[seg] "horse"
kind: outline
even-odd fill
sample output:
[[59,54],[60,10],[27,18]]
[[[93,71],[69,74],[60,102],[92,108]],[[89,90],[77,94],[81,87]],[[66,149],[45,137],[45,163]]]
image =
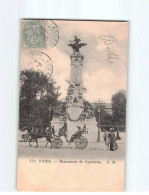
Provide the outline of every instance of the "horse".
[[38,139],[43,138],[45,137],[47,141],[46,146],[45,146],[46,148],[49,142],[51,143],[51,149],[52,147],[52,139],[51,141],[52,136],[52,132],[50,131],[47,132],[43,129],[38,128],[40,127],[29,127],[28,129],[28,133],[30,137],[29,142],[29,144],[30,148],[32,146],[30,142],[33,140],[37,141],[36,142],[36,146],[35,148],[39,147],[38,146]]

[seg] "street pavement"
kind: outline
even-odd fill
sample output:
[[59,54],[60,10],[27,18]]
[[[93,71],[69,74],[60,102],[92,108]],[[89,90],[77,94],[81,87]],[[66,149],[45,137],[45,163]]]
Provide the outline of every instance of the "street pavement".
[[36,143],[32,141],[32,147],[30,147],[28,142],[18,142],[18,157],[29,158],[39,158],[58,159],[74,159],[72,160],[82,159],[105,160],[123,160],[125,157],[125,138],[126,134],[124,133],[120,133],[120,137],[123,139],[117,141],[119,147],[117,150],[113,151],[107,151],[103,140],[103,132],[101,135],[101,141],[99,142],[92,143],[88,143],[88,147],[83,150],[78,149],[75,147],[75,143],[70,144],[66,142],[64,142],[62,147],[58,149],[51,149],[50,147],[50,143],[49,143],[47,148],[45,148],[46,142],[46,140],[39,141],[39,147],[35,149]]

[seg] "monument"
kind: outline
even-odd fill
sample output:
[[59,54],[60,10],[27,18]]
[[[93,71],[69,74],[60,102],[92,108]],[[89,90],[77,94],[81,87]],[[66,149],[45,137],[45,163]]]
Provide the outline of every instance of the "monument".
[[59,128],[60,128],[65,124],[67,123],[67,133],[68,139],[78,130],[78,126],[82,128],[84,127],[86,130],[86,134],[83,135],[88,139],[89,142],[94,142],[98,140],[98,133],[97,122],[96,122],[92,108],[84,105],[84,101],[83,94],[85,90],[83,86],[82,74],[83,68],[83,63],[84,55],[81,54],[80,49],[80,48],[85,46],[88,44],[84,43],[80,43],[81,40],[75,36],[74,40],[69,42],[68,46],[72,48],[74,52],[70,55],[71,65],[70,78],[68,82],[69,86],[67,92],[66,103],[65,108],[66,106],[65,112],[64,110],[60,108],[55,109],[55,113],[62,116],[58,116],[56,115],[54,116],[52,121],[51,122],[54,126],[57,132]]
[[76,37],[75,37],[74,41],[70,41],[70,42],[74,42],[73,44],[71,43],[67,45],[73,48],[73,54],[70,55],[71,62],[70,81],[68,82],[69,84],[67,95],[67,99],[66,100],[67,104],[68,120],[75,122],[80,120],[81,114],[82,113],[84,108],[83,101],[83,87],[82,76],[83,60],[84,56],[80,53],[79,49],[88,44],[83,43],[79,43],[81,40]]

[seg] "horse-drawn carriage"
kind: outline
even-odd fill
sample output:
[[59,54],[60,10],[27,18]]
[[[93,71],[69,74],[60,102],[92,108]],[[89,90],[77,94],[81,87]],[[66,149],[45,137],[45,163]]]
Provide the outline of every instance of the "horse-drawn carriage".
[[[70,143],[70,144],[74,142],[75,142],[75,144],[76,148],[81,149],[85,149],[87,147],[88,143],[87,139],[83,136],[82,135],[85,131],[85,130],[80,128],[79,131],[78,131],[71,136],[70,140],[69,141],[66,136],[65,139],[66,137],[66,142]],[[62,147],[63,143],[62,139],[58,136],[54,138],[53,143],[54,148],[58,148]]]
[[[63,143],[61,136],[64,136],[66,140],[66,142],[70,143],[70,144],[74,142],[76,147],[76,148],[81,149],[85,149],[87,147],[88,143],[87,139],[83,136],[82,136],[85,132],[86,130],[83,128],[78,127],[78,131],[71,136],[70,140],[67,139],[67,135],[64,131],[64,133],[60,133],[60,130],[58,135],[55,135],[54,128],[52,132],[52,128],[51,126],[51,130],[46,130],[48,131],[42,130],[39,128],[34,128],[36,127],[29,129],[26,136],[28,141],[29,141],[29,145],[31,146],[30,141],[31,143],[34,139],[35,140],[37,145],[36,147],[38,147],[38,139],[41,138],[46,138],[47,142],[45,147],[47,147],[47,146],[50,141],[51,145],[51,148],[53,148],[57,149],[62,147]],[[63,129],[64,127],[60,128]]]

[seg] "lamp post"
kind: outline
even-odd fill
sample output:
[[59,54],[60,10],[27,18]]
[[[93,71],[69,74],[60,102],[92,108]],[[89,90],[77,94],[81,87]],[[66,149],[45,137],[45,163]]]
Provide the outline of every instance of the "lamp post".
[[50,120],[51,118],[52,107],[53,108],[50,103],[49,110],[49,129],[50,131],[51,124]]
[[101,135],[100,130],[100,109],[98,109],[98,137],[97,141],[100,142],[100,135],[101,137],[100,133]]

